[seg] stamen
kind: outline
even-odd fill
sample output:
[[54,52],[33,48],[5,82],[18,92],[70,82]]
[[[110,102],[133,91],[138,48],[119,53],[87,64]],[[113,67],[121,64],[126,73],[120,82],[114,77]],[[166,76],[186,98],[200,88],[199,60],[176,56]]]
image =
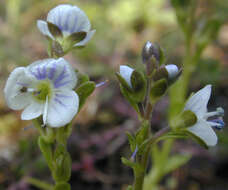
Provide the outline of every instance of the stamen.
[[210,120],[212,121],[208,121],[211,126],[214,127],[219,130],[224,129],[222,128],[226,125],[225,124],[222,118],[220,117],[221,118]]
[[137,153],[138,151],[138,146],[136,144],[136,147],[130,159],[130,160],[134,161]]
[[46,96],[46,99],[44,107],[43,116],[43,122],[42,127],[45,127],[46,125],[47,120],[48,108],[48,96]]
[[104,85],[109,81],[107,80],[101,82],[97,84],[96,83],[96,88]]
[[210,117],[216,116],[221,117],[225,116],[224,115],[224,111],[223,108],[220,107],[215,110],[217,111],[211,112],[207,112],[204,116],[206,119]]

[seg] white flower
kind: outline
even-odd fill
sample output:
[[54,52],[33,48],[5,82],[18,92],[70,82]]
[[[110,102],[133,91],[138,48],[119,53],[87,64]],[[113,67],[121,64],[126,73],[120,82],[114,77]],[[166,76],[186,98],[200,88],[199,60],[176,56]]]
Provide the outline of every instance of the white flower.
[[48,21],[37,20],[37,26],[41,33],[46,36],[52,39],[53,40],[55,40],[55,38],[51,33],[49,30],[47,21],[48,23],[49,22],[57,26],[61,31],[64,37],[66,37],[74,33],[81,32],[86,32],[87,34],[85,38],[81,41],[73,45],[76,47],[77,46],[83,46],[91,39],[95,32],[95,30],[90,30],[91,26],[90,22],[88,18],[84,12],[76,6],[74,6],[66,4],[61,4],[63,5],[59,5],[48,12],[47,20]]
[[131,80],[131,76],[134,70],[135,69],[133,69],[130,67],[125,65],[121,65],[120,68],[120,75],[124,78],[128,85],[132,88]]
[[79,97],[72,89],[76,86],[77,80],[76,74],[70,64],[62,58],[57,59],[46,59],[37,61],[33,63],[27,67],[19,67],[14,70],[10,75],[8,79],[4,90],[5,98],[9,107],[12,109],[17,110],[24,109],[21,115],[21,120],[30,120],[38,117],[42,115],[43,121],[43,125],[47,125],[51,127],[60,127],[65,125],[69,123],[73,118],[78,111],[79,103]]
[[177,66],[173,64],[168,64],[170,65],[166,65],[165,67],[168,73],[168,78],[171,79],[171,80],[176,78],[179,73],[179,70]]
[[218,120],[214,120],[208,121],[206,120],[210,117],[216,116],[220,117],[223,116],[224,112],[222,108],[220,108],[213,112],[207,112],[207,106],[211,93],[211,85],[207,85],[192,96],[190,98],[187,102],[185,106],[184,110],[189,110],[193,112],[196,116],[197,118],[197,122],[192,126],[188,128],[187,129],[187,130],[195,135],[205,142],[208,146],[213,146],[217,144],[217,136],[212,127],[220,128],[224,126],[224,124],[221,118]]

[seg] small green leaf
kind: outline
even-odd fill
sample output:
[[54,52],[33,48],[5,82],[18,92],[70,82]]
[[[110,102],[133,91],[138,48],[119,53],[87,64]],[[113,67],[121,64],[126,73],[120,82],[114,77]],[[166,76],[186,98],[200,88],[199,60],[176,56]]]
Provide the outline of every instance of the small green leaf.
[[55,37],[63,37],[62,32],[59,28],[59,27],[52,23],[48,22],[47,21],[48,27],[48,28],[51,34]]
[[136,163],[125,158],[126,157],[121,157],[121,160],[123,164],[129,167],[134,168],[136,165]]
[[52,169],[53,174],[53,178],[58,182],[66,182],[70,179],[71,173],[71,167],[72,163],[70,155],[68,152],[64,152],[60,154],[59,152],[58,152],[55,157],[55,166],[53,171]]
[[164,173],[166,174],[171,172],[180,167],[189,161],[191,157],[191,155],[177,155],[173,156],[166,161],[169,163],[165,164]]
[[136,142],[135,137],[128,132],[125,134],[127,135],[130,146],[132,152],[134,152],[136,147]]
[[156,81],[151,88],[150,94],[150,98],[153,103],[154,103],[160,98],[164,95],[168,87],[168,85],[167,80],[163,79]]
[[58,182],[54,188],[54,190],[71,190],[70,184],[63,182],[59,183]]
[[135,69],[132,73],[131,78],[131,82],[133,89],[132,97],[136,102],[140,102],[144,100],[146,92],[146,81],[144,75],[140,72],[139,72],[136,70]]
[[94,90],[96,86],[94,82],[90,81],[86,82],[85,82],[76,89],[76,93],[78,94],[79,98],[79,110],[81,109],[85,102],[89,95],[90,96]]
[[149,126],[148,122],[144,122],[136,134],[136,142],[139,147],[144,141],[148,135],[148,132]]
[[89,81],[89,76],[85,74],[79,73],[77,70],[76,73],[78,79],[77,86],[79,86],[83,84],[84,83]]
[[164,67],[160,67],[160,68],[156,70],[156,71],[153,75],[152,77],[154,81],[157,81],[166,78],[164,79],[168,79],[168,72],[166,68]]
[[43,155],[50,169],[54,168],[53,167],[52,162],[53,157],[52,148],[52,144],[46,142],[42,136],[41,135],[38,139],[38,144]]
[[141,113],[139,111],[138,105],[132,98],[131,94],[130,93],[132,92],[130,92],[125,88],[121,85],[123,84],[120,84],[120,89],[123,95],[128,101],[133,108],[135,109],[137,113]]

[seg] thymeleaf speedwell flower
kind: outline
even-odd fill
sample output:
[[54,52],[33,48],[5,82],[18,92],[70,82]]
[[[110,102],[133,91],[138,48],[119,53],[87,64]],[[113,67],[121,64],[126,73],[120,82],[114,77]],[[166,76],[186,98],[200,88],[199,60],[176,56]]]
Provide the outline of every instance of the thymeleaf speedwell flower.
[[24,109],[21,115],[21,120],[29,120],[40,117],[42,115],[43,120],[43,124],[52,127],[60,127],[65,125],[69,123],[73,118],[78,111],[79,101],[78,95],[72,90],[76,86],[77,80],[76,74],[70,64],[62,58],[58,59],[46,59],[37,61],[33,63],[27,67],[19,67],[14,70],[10,75],[6,83],[4,91],[6,101],[8,105],[11,109],[18,110]]
[[54,41],[56,41],[62,46],[63,50],[63,51],[73,47],[82,46],[83,46],[91,39],[95,32],[95,30],[89,30],[91,29],[91,25],[89,20],[85,13],[80,9],[76,6],[74,6],[66,4],[61,4],[63,5],[59,5],[51,10],[50,11],[47,16],[47,21],[38,20],[37,22],[37,26],[41,33],[50,39]]
[[135,69],[133,69],[130,67],[125,65],[121,65],[120,68],[120,73],[121,77],[123,77],[129,86],[130,87],[132,88],[131,80],[131,76],[134,70]]
[[[218,108],[216,111],[212,112],[207,112],[207,106],[211,93],[211,85],[207,85],[192,96],[190,98],[187,102],[185,106],[184,111],[189,110],[195,114],[197,118],[197,119],[196,123],[192,126],[188,127],[187,130],[198,137],[202,140],[208,145],[206,146],[213,146],[217,144],[217,136],[215,132],[213,131],[212,127],[219,128],[219,129],[225,126],[222,120],[222,116],[224,115],[224,112],[222,108]],[[215,116],[219,118],[219,119],[208,121],[207,119],[210,117],[215,117]]]

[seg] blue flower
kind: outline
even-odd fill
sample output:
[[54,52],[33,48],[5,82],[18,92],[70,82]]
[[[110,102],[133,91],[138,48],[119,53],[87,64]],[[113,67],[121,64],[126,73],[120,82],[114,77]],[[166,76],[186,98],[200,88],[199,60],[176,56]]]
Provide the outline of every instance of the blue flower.
[[56,36],[55,35],[51,33],[51,31],[48,26],[48,22],[56,26],[61,32],[64,38],[68,37],[72,34],[80,32],[85,32],[86,34],[85,38],[78,42],[73,45],[75,47],[79,46],[83,46],[91,39],[95,32],[95,30],[89,30],[91,29],[91,25],[89,20],[85,13],[79,8],[76,6],[74,6],[66,4],[61,4],[63,5],[59,5],[51,10],[50,11],[47,16],[47,21],[39,20],[37,22],[37,26],[41,33],[46,36],[52,40],[58,40]]
[[73,118],[77,114],[79,105],[79,97],[73,89],[76,86],[77,80],[76,74],[70,64],[62,58],[57,59],[46,59],[37,61],[33,63],[27,67],[19,67],[14,70],[10,75],[8,79],[4,90],[5,98],[9,107],[15,110],[19,110],[24,109],[21,115],[21,120],[31,120],[39,117],[42,115],[43,120],[43,124],[52,127],[60,127],[65,125],[69,123]]

